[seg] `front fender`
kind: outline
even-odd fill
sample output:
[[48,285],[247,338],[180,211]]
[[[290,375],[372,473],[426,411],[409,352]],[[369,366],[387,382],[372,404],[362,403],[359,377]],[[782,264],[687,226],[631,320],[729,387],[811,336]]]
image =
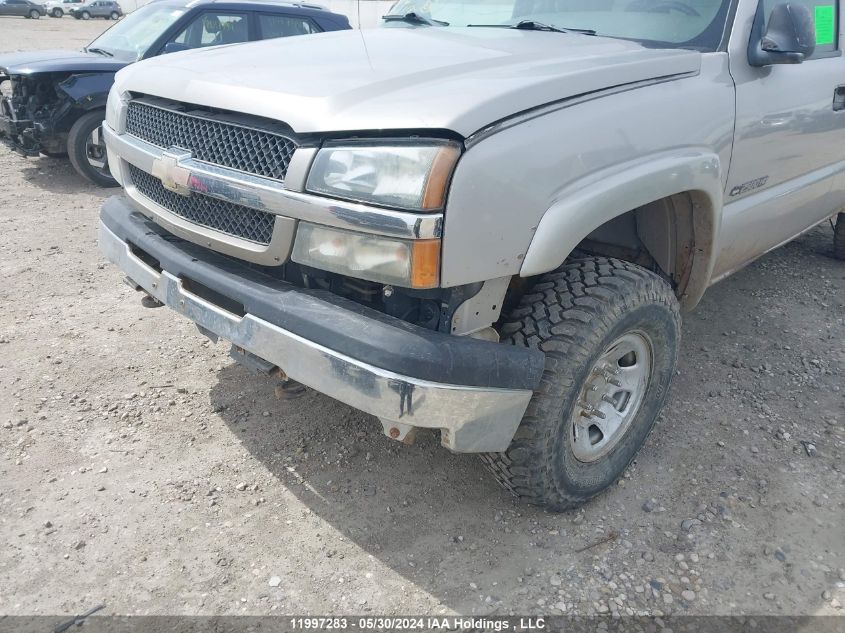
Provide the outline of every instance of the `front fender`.
[[562,190],[556,200],[543,216],[528,249],[520,274],[524,277],[537,275],[556,269],[585,237],[613,218],[652,202],[683,193],[694,194],[695,249],[692,275],[685,290],[684,303],[694,305],[700,299],[712,273],[720,225],[723,194],[721,161],[718,155],[704,148],[691,147],[673,150],[642,157],[634,161],[600,171]]
[[66,94],[75,106],[86,111],[105,107],[109,91],[114,81],[115,72],[108,73],[74,74],[63,81],[56,86]]
[[679,277],[693,281],[678,289],[685,306],[694,304],[703,278],[709,276],[719,227],[725,173],[731,157],[735,114],[735,97],[726,54],[718,53],[703,56],[701,75],[675,79],[567,104],[495,129],[471,142],[456,167],[444,215],[442,285],[449,287],[515,275],[530,276],[553,270],[594,230],[617,215],[682,192],[683,196],[671,199],[672,205],[688,204],[684,219],[703,225],[695,230],[698,243],[684,242],[703,251],[695,257],[694,270],[684,269]]

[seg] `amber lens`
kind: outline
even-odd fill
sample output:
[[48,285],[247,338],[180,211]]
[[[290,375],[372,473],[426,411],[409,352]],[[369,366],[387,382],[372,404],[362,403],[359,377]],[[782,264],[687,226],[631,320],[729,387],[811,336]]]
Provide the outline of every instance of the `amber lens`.
[[436,210],[444,207],[448,184],[460,153],[457,147],[453,145],[449,145],[441,147],[434,160],[427,181],[422,201],[422,210]]
[[413,242],[412,249],[411,276],[411,288],[424,289],[437,287],[439,280],[439,273],[441,240],[419,240]]

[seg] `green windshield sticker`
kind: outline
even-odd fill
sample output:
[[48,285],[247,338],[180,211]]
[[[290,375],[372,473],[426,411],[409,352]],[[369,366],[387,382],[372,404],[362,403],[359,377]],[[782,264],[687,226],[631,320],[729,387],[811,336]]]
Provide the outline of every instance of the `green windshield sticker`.
[[830,45],[834,43],[835,35],[835,8],[833,5],[815,6],[816,45]]

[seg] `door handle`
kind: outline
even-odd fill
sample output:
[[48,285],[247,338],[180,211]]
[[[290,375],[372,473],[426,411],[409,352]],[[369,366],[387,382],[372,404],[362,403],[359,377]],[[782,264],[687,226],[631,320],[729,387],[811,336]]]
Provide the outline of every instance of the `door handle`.
[[833,107],[833,111],[840,111],[845,110],[845,86],[839,86],[834,90]]

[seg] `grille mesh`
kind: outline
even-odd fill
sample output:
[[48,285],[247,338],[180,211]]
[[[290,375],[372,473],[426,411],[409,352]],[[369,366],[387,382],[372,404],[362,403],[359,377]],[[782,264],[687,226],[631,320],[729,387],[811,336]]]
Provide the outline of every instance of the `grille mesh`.
[[190,151],[195,159],[278,180],[283,180],[293,153],[297,146],[293,140],[278,134],[186,114],[133,101],[128,106],[126,128],[128,133],[152,144],[165,149],[175,146]]
[[129,163],[130,176],[138,192],[171,212],[188,221],[243,239],[262,244],[270,244],[275,221],[275,215],[202,195],[182,196],[165,188],[159,179]]

